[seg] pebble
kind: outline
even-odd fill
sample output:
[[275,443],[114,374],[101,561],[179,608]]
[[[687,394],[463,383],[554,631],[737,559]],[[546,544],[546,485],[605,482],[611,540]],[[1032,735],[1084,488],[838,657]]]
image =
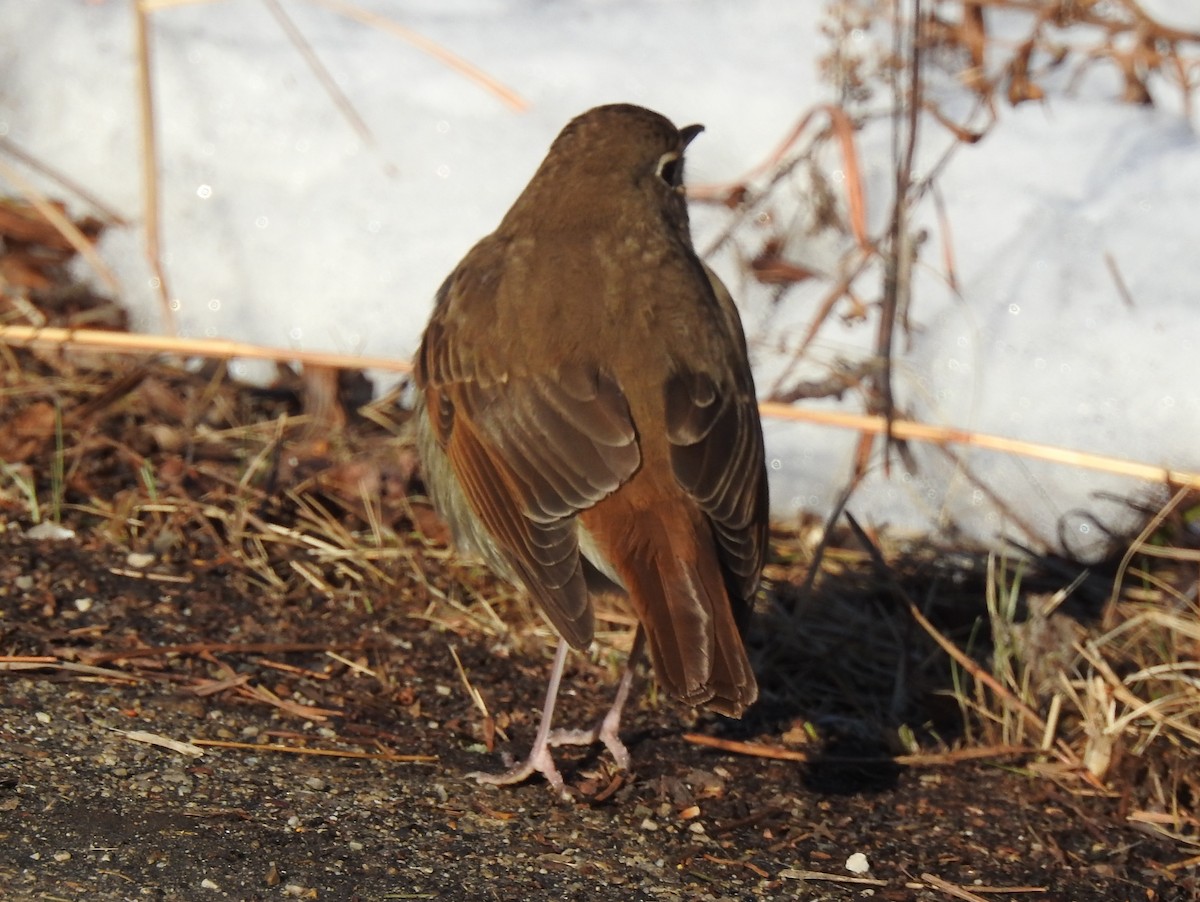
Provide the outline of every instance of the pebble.
[[870,871],[870,866],[867,858],[865,854],[858,852],[851,855],[847,860],[845,866],[848,871],[857,875],[861,875]]

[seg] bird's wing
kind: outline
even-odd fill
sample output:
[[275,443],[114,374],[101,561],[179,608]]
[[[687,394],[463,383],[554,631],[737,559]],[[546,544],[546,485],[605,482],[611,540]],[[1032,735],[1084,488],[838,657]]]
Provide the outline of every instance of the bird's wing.
[[[641,457],[627,401],[616,382],[592,365],[564,364],[551,374],[523,375],[489,370],[486,349],[474,348],[456,331],[453,307],[441,295],[418,356],[417,375],[435,438],[446,453],[466,500],[515,572],[561,634],[577,648],[592,641],[593,623],[573,516],[613,492],[639,468]],[[438,295],[455,290],[449,281]]]
[[705,267],[722,312],[724,328],[739,357],[736,380],[723,383],[709,373],[684,369],[672,374],[664,388],[667,432],[671,447],[671,461],[677,481],[696,500],[711,522],[718,542],[721,558],[742,600],[749,602],[757,587],[767,547],[768,495],[761,424],[740,321],[731,297],[716,276]]

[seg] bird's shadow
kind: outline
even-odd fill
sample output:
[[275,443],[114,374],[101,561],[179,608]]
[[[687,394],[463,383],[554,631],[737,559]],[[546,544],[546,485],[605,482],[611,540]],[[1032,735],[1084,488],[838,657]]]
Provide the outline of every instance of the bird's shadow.
[[[898,562],[886,581],[868,569],[843,568],[806,586],[802,580],[776,582],[767,589],[746,637],[760,685],[760,699],[741,722],[720,718],[713,731],[726,738],[789,747],[804,755],[799,777],[813,793],[836,795],[884,792],[894,787],[905,769],[904,757],[949,749],[980,729],[963,697],[971,681],[912,613],[909,603],[914,598],[929,626],[987,672],[993,652],[993,636],[986,602],[989,576],[987,554],[922,554]],[[1013,624],[1038,626],[1039,611],[1029,609],[1025,600],[1054,592],[1087,568],[1057,558],[1023,563],[1021,602],[1011,614]],[[1085,623],[1099,615],[1111,584],[1096,572],[1054,616]]]

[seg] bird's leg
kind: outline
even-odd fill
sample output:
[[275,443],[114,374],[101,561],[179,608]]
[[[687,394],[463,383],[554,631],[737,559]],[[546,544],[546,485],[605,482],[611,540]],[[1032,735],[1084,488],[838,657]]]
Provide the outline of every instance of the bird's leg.
[[564,794],[564,781],[553,760],[550,749],[563,745],[589,745],[601,741],[610,752],[621,770],[629,770],[630,753],[619,737],[620,720],[632,687],[637,662],[644,648],[645,632],[639,625],[629,657],[614,700],[608,711],[599,723],[591,729],[551,729],[554,710],[569,647],[565,639],[559,639],[540,722],[532,748],[524,762],[512,766],[505,772],[497,774],[474,772],[467,775],[480,783],[495,785],[509,785],[521,782],[536,773],[541,773],[556,792]]
[[639,624],[634,640],[614,701],[601,721],[592,729],[560,729],[549,732],[548,743],[552,748],[564,745],[589,745],[599,741],[609,750],[620,770],[628,770],[630,766],[630,754],[619,736],[620,720],[633,684],[636,665],[645,646],[645,630]]
[[553,715],[569,647],[565,639],[560,638],[552,667],[548,688],[538,729],[532,748],[524,762],[512,766],[505,772],[497,774],[481,772],[474,772],[467,775],[480,783],[495,785],[510,785],[524,781],[534,773],[541,773],[556,792],[562,794],[564,790],[564,781],[553,760],[550,749],[553,744],[550,740]]

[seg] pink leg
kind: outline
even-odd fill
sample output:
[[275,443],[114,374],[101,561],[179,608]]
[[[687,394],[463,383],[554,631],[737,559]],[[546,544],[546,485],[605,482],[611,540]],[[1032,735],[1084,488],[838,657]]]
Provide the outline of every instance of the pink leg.
[[619,736],[620,721],[632,687],[636,664],[644,648],[645,636],[643,628],[639,625],[614,701],[602,720],[593,729],[553,730],[547,739],[551,748],[563,745],[589,745],[601,741],[612,755],[618,767],[623,770],[629,770],[631,760],[629,752]]
[[509,785],[522,782],[536,772],[542,774],[556,792],[563,793],[564,782],[551,756],[549,739],[554,710],[569,647],[565,639],[559,639],[540,722],[530,753],[524,762],[511,766],[508,771],[498,774],[474,772],[467,775],[480,783],[495,785]]
[[628,661],[612,706],[598,725],[591,729],[551,730],[552,720],[569,646],[565,640],[560,639],[554,660],[540,722],[531,750],[524,762],[512,766],[505,772],[498,774],[475,772],[467,775],[481,783],[495,785],[510,785],[524,781],[535,773],[541,773],[555,791],[565,795],[563,779],[554,762],[550,749],[562,745],[589,745],[599,741],[608,749],[621,769],[628,770],[630,762],[629,752],[619,737],[620,718],[631,690],[635,666],[644,646],[644,632],[639,626]]

